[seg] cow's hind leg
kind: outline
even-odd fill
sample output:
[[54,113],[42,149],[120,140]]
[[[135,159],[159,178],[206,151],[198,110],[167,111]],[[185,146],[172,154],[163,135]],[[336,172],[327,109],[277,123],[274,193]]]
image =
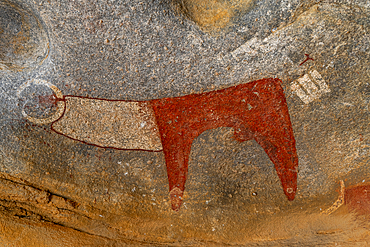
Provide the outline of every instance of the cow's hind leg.
[[289,200],[293,200],[295,196],[297,188],[297,179],[298,159],[293,142],[285,140],[282,138],[279,140],[270,140],[273,138],[270,136],[265,136],[256,134],[255,139],[259,145],[263,148],[270,159],[274,164],[278,175],[281,181],[284,192],[288,199]]

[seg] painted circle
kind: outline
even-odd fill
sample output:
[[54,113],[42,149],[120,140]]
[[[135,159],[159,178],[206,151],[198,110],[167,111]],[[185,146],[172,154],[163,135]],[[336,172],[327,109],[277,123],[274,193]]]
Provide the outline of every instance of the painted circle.
[[[57,108],[53,115],[49,117],[45,118],[41,118],[33,117],[26,113],[27,112],[23,109],[22,108],[22,113],[23,117],[24,117],[31,122],[42,125],[49,124],[59,119],[63,114],[65,110],[66,106],[64,101],[62,100],[57,101],[56,99],[56,105]],[[33,85],[42,85],[47,87],[52,90],[55,95],[57,100],[58,99],[63,99],[64,97],[61,91],[54,85],[44,80],[38,80],[34,79],[27,82],[23,85],[17,90],[17,94],[18,98],[22,98],[21,97],[22,92],[26,90],[29,87]]]

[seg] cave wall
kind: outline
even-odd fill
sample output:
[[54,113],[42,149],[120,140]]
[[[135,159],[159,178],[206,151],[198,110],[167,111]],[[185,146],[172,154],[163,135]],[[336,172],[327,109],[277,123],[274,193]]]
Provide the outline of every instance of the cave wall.
[[4,246],[52,246],[223,245],[232,244],[237,245],[364,244],[368,243],[370,202],[366,192],[370,188],[369,151],[370,50],[369,22],[370,4],[366,1],[257,0],[95,1],[86,0],[64,1],[0,0],[0,215],[0,243]]

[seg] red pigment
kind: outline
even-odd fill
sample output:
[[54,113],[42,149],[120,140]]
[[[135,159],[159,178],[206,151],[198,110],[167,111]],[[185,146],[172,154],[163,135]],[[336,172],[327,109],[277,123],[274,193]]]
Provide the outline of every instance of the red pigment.
[[234,128],[234,137],[241,142],[254,139],[265,151],[274,165],[283,187],[284,192],[289,200],[294,200],[297,188],[297,175],[298,161],[292,127],[284,93],[279,79],[263,79],[221,90],[172,98],[166,98],[149,101],[154,110],[161,138],[167,169],[172,206],[173,210],[179,210],[182,203],[182,197],[185,187],[188,170],[189,157],[193,140],[204,131],[221,127],[229,127]]
[[351,212],[353,210],[360,214],[369,215],[370,213],[370,185],[360,185],[350,188],[346,188],[345,193],[345,202]]
[[42,96],[44,95],[39,95],[38,97],[39,101],[39,105],[40,104],[43,106],[48,106],[52,105],[53,106],[57,106],[57,104],[59,101],[63,101],[63,99],[60,99],[58,98],[54,95],[48,95]]
[[310,60],[314,61],[315,60],[311,58],[310,59],[309,54],[303,54],[307,57],[306,58],[299,66],[303,65],[303,64],[309,60]]

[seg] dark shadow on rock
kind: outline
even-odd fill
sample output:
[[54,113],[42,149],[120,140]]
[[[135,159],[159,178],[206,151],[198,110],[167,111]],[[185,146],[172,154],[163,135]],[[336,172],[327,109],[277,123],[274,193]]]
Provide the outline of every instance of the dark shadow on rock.
[[33,68],[40,64],[45,60],[49,53],[49,43],[47,34],[40,19],[32,12],[15,3],[5,0],[0,0],[0,70],[20,71],[24,69]]

